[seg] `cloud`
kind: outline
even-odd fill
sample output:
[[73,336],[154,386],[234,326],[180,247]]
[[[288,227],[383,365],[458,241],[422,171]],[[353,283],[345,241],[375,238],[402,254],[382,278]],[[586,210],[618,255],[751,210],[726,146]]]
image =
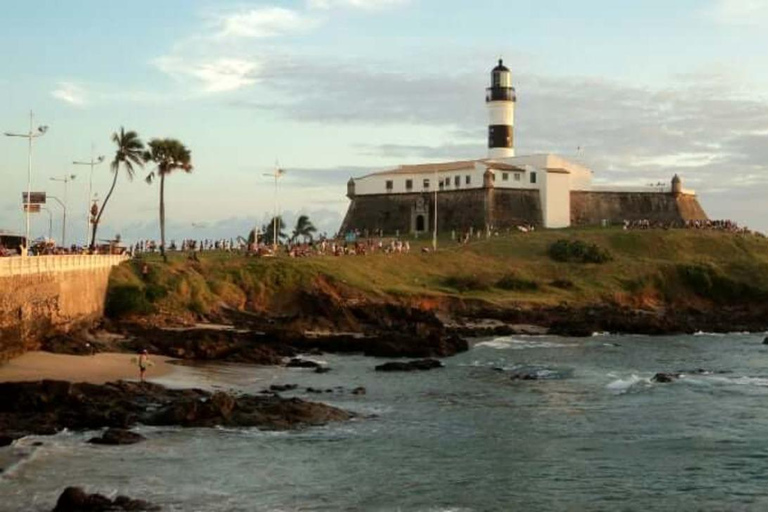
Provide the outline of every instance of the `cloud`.
[[269,6],[253,9],[242,10],[217,16],[218,32],[216,36],[226,38],[267,38],[281,36],[310,29],[316,25],[318,21],[297,11],[280,7]]
[[72,82],[59,82],[56,89],[51,92],[51,96],[74,106],[84,106],[86,103],[86,92],[83,87]]
[[708,17],[721,24],[743,26],[755,26],[768,24],[768,3],[764,0],[715,0],[705,12]]
[[181,80],[194,79],[203,93],[215,93],[233,91],[251,85],[257,81],[257,74],[260,67],[259,62],[235,58],[220,58],[213,60],[194,62],[189,62],[183,59],[172,57],[160,57],[153,62],[158,69],[171,76]]
[[341,7],[374,10],[383,9],[406,4],[410,0],[308,0],[307,4],[310,9],[322,9],[326,10]]

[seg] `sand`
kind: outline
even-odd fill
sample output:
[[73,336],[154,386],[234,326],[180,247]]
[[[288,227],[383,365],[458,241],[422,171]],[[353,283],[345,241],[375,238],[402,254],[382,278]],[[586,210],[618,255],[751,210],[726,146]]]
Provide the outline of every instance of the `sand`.
[[[63,380],[74,382],[85,382],[97,384],[123,379],[128,380],[138,380],[139,376],[138,366],[132,361],[137,355],[122,353],[100,353],[93,356],[80,356],[57,354],[46,352],[28,352],[19,357],[0,365],[0,382],[31,381],[46,379]],[[159,356],[149,356],[154,365],[149,367],[146,373],[146,380],[151,381],[155,378],[165,376],[173,371],[173,365],[167,363],[173,359]]]

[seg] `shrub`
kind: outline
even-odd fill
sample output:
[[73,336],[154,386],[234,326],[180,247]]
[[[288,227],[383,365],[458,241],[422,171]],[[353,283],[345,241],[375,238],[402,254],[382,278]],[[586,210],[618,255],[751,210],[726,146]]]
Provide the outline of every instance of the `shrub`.
[[501,277],[496,283],[496,287],[504,290],[517,291],[533,291],[538,290],[539,286],[537,282],[519,277],[513,274],[508,274]]
[[445,285],[462,293],[470,291],[481,291],[489,289],[490,285],[486,280],[475,275],[458,275],[456,276],[449,276],[444,281]]
[[151,283],[146,286],[145,291],[145,297],[151,304],[167,296],[169,291],[164,287],[156,284]]
[[578,240],[571,241],[565,239],[561,239],[551,244],[548,250],[548,254],[553,260],[563,262],[590,263],[601,264],[613,260],[609,251],[593,243],[588,243]]
[[139,286],[131,284],[111,286],[108,292],[105,305],[105,314],[111,318],[118,318],[128,314],[140,314],[152,312],[152,307],[148,301],[143,290]]
[[576,287],[574,283],[570,280],[566,279],[557,279],[550,282],[550,286],[561,289],[568,290],[574,289]]
[[732,302],[762,300],[768,299],[768,290],[741,281],[737,281],[721,272],[715,266],[702,264],[679,264],[677,268],[677,274],[684,285],[698,296],[718,302]]

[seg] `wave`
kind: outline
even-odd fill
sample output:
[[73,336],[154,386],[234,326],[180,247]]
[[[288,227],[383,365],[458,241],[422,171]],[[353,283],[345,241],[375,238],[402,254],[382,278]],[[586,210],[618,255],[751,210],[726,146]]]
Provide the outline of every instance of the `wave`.
[[653,384],[650,377],[641,377],[635,374],[625,379],[620,378],[613,381],[605,387],[616,394],[625,394],[639,388],[646,388],[652,386]]
[[486,347],[501,350],[510,349],[514,350],[533,349],[570,348],[574,347],[574,344],[559,343],[550,341],[531,339],[520,339],[505,337],[502,337],[487,341],[478,343],[474,347]]

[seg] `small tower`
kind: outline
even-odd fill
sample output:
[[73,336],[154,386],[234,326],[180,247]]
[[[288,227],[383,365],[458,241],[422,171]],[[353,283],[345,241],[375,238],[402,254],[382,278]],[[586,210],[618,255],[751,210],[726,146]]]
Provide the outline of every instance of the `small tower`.
[[355,182],[356,181],[352,178],[351,177],[347,183],[347,197],[350,199],[354,199],[356,194],[355,193],[356,189]]
[[488,143],[489,151],[488,156],[493,159],[511,157],[515,156],[514,145],[514,114],[516,98],[515,90],[512,86],[510,70],[503,65],[503,61],[499,59],[498,64],[491,72],[491,86],[486,91],[486,103],[488,108],[489,118]]
[[674,196],[678,196],[682,194],[682,181],[679,176],[675,174],[671,182],[671,189],[672,193]]

